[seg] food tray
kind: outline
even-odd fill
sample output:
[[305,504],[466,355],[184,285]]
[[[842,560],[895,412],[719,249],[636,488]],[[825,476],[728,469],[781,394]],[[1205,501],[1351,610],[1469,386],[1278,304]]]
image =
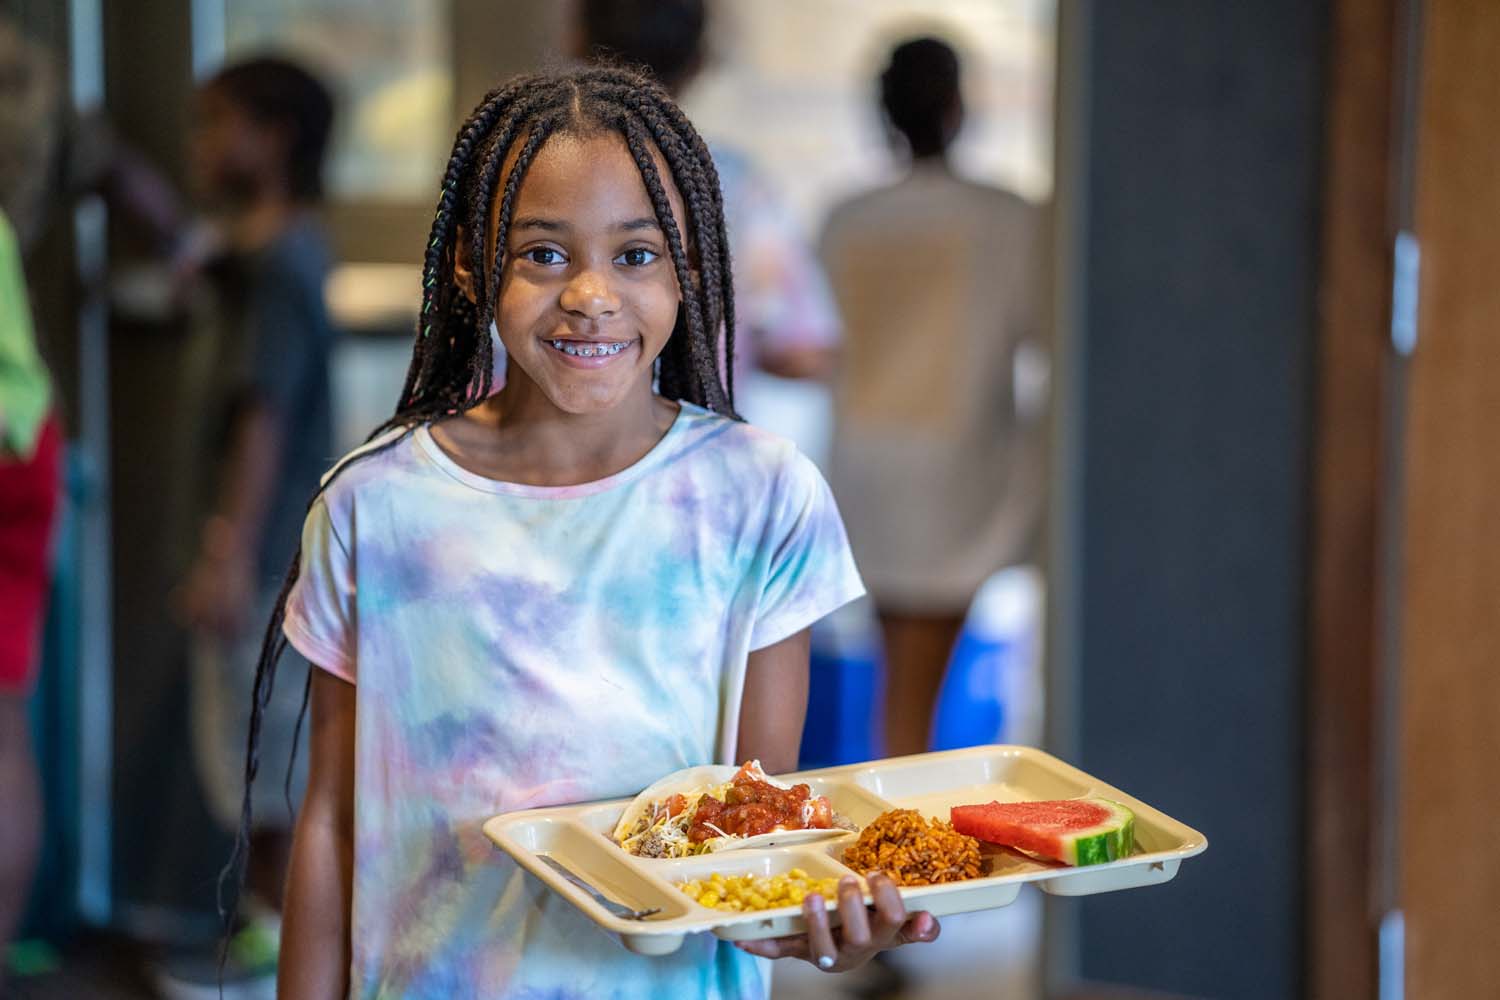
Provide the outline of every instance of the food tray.
[[[900,889],[908,911],[924,910],[938,916],[1002,907],[1014,901],[1028,881],[1053,895],[1078,896],[1163,883],[1174,878],[1182,861],[1206,850],[1205,836],[1127,794],[1037,749],[997,744],[782,775],[786,782],[806,782],[861,829],[886,810],[906,807],[945,821],[952,805],[1097,796],[1117,801],[1135,813],[1136,854],[1114,862],[1079,868],[1054,866],[1011,851],[985,855],[985,874],[966,881]],[[631,856],[608,838],[629,800],[621,800],[515,812],[492,817],[483,832],[527,870],[638,954],[663,955],[677,951],[687,934],[710,932],[726,940],[750,940],[799,933],[806,929],[798,908],[789,906],[766,911],[726,912],[702,907],[679,890],[676,884],[713,873],[771,875],[802,867],[812,878],[852,874],[839,860],[857,833],[796,845],[769,846],[675,859],[648,859]],[[640,922],[617,917],[542,862],[545,854],[614,900],[638,910],[659,907],[661,912]]]

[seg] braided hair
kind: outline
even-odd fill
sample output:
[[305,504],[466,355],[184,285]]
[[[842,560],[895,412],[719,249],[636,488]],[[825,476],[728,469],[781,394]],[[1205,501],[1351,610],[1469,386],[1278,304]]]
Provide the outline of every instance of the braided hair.
[[[435,217],[424,253],[421,306],[411,362],[394,414],[370,434],[360,458],[391,446],[420,424],[466,411],[486,400],[492,389],[493,348],[489,330],[494,319],[506,241],[518,188],[539,151],[550,136],[616,134],[622,136],[640,173],[666,241],[682,299],[671,335],[656,363],[657,392],[735,419],[733,382],[734,316],[730,254],[718,174],[705,142],[664,90],[648,77],[622,68],[598,66],[575,71],[521,76],[487,94],[458,131],[442,181]],[[252,821],[251,787],[258,773],[261,726],[287,642],[282,630],[288,596],[299,575],[300,546],[288,569],[264,635],[254,683],[241,818],[233,852],[219,879],[219,908],[227,929],[244,882]],[[686,208],[686,220],[675,219],[655,153],[659,153]],[[473,299],[460,290],[454,268],[462,258],[471,264]],[[293,740],[293,757],[310,696],[310,671]],[[486,268],[486,239],[493,219],[495,234],[493,262]],[[310,508],[347,463],[332,473],[309,502]],[[506,177],[500,174],[511,155],[515,157]],[[291,768],[285,786],[290,810]]]

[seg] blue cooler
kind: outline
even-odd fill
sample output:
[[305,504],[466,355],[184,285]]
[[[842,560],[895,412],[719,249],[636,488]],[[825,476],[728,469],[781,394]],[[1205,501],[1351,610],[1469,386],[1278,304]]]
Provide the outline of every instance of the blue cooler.
[[878,632],[868,600],[861,600],[842,608],[812,627],[808,708],[799,754],[800,768],[808,769],[862,762],[877,757],[874,735],[880,671]]
[[943,750],[1001,742],[1034,742],[1040,737],[1032,720],[1040,719],[1040,691],[1034,674],[1041,626],[1042,588],[1040,573],[1032,567],[1018,566],[1003,570],[986,581],[975,598],[957,642],[939,694],[934,720],[932,749]]

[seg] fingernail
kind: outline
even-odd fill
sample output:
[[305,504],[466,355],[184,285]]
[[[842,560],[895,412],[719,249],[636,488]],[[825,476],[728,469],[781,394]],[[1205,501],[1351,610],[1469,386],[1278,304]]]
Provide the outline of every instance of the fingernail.
[[831,956],[825,955],[818,958],[818,964],[821,969],[827,970],[832,968],[835,963],[835,959]]

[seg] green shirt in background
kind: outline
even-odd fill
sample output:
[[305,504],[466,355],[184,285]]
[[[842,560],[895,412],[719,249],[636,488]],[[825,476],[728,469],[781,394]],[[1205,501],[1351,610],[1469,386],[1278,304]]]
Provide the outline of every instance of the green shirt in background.
[[30,458],[50,404],[50,386],[46,370],[37,351],[18,241],[8,219],[0,212],[0,455],[25,459]]

